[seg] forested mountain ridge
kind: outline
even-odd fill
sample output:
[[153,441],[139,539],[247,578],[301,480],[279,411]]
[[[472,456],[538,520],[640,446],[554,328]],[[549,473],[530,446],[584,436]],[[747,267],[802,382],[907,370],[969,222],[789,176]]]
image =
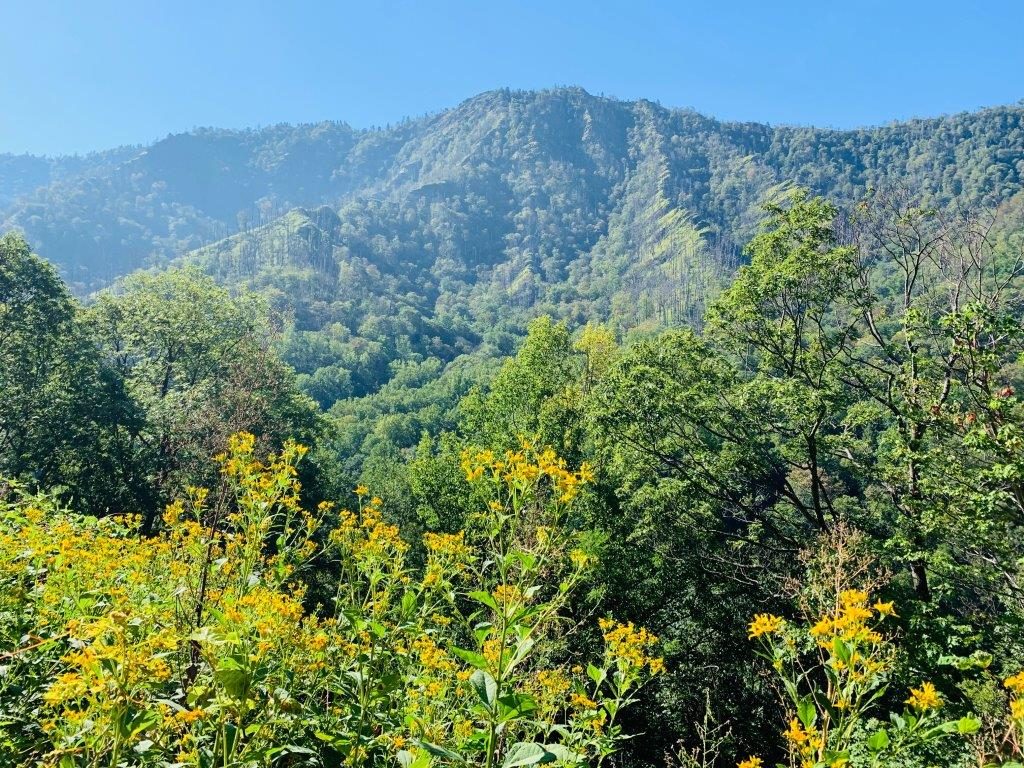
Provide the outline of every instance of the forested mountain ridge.
[[[8,157],[0,165],[18,191],[41,177],[51,181],[0,212],[3,226],[23,229],[36,251],[59,266],[74,292],[89,292],[143,265],[193,264],[233,290],[250,289],[268,296],[275,312],[286,319],[281,345],[283,359],[299,373],[301,388],[346,424],[341,450],[358,472],[365,456],[415,445],[421,433],[452,427],[450,411],[486,362],[513,353],[531,319],[546,314],[578,327],[590,321],[609,322],[619,332],[701,323],[706,305],[725,286],[741,260],[740,249],[756,232],[763,202],[796,183],[850,205],[874,186],[905,185],[923,204],[961,204],[980,209],[1006,203],[1024,184],[1024,107],[1015,106],[852,131],[729,123],[645,101],[623,102],[565,88],[538,92],[491,91],[472,98],[452,109],[381,130],[359,131],[340,123],[272,127],[249,131],[202,130],[171,136],[150,146],[53,161]],[[446,366],[467,353],[475,355],[447,377]],[[425,402],[416,389],[430,384],[440,395]]]
[[[1024,165],[1024,107],[1016,106],[851,131],[722,122],[687,110],[670,110],[648,101],[628,102],[593,96],[575,87],[536,92],[493,91],[479,95],[450,110],[379,130],[355,130],[340,122],[235,131],[205,129],[168,137],[150,146],[57,160],[0,156],[0,228],[21,228],[40,253],[58,265],[77,291],[93,289],[139,266],[162,262],[235,233],[268,223],[291,208],[356,204],[392,226],[412,218],[429,230],[444,252],[420,257],[460,271],[490,265],[523,303],[532,304],[568,278],[584,294],[612,299],[622,286],[602,283],[607,270],[624,275],[634,257],[649,252],[661,266],[680,245],[664,242],[681,218],[708,232],[713,249],[729,255],[753,233],[760,202],[777,183],[797,183],[840,200],[853,199],[867,187],[898,179],[917,189],[926,202],[992,203],[1021,189]],[[669,310],[694,315],[686,296],[660,300]],[[626,278],[629,283],[659,282],[647,269]],[[624,307],[637,303],[633,290],[617,300]]]

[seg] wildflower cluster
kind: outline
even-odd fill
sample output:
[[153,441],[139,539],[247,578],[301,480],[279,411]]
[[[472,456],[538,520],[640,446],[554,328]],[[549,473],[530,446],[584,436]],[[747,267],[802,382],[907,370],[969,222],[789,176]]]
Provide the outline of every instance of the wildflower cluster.
[[1007,678],[1004,682],[1004,687],[1011,693],[1010,705],[1011,719],[1018,724],[1024,723],[1024,672],[1019,672]]
[[[894,647],[881,631],[884,620],[895,615],[892,603],[878,601],[872,604],[866,590],[844,589],[834,596],[831,607],[810,623],[789,622],[770,614],[758,614],[749,625],[748,636],[761,644],[762,655],[769,660],[784,685],[793,714],[783,734],[793,764],[805,768],[840,768],[854,763],[873,766],[889,765],[898,757],[912,755],[924,745],[953,732],[971,733],[981,725],[972,718],[946,722],[939,721],[937,713],[943,701],[932,683],[926,682],[911,690],[903,713],[889,712],[889,726],[878,727],[876,709],[888,683],[894,662]],[[742,768],[761,765],[760,758],[753,756],[738,764]]]
[[943,702],[933,683],[929,682],[923,682],[919,688],[911,688],[910,696],[906,701],[910,708],[919,713],[925,713],[931,710],[937,710],[942,706]]
[[763,636],[776,634],[781,630],[785,623],[782,618],[769,614],[757,614],[749,626],[748,633],[748,637],[751,639],[759,638]]
[[500,458],[491,450],[466,449],[461,455],[462,467],[469,482],[488,481],[496,487],[503,486],[510,491],[513,498],[526,491],[536,491],[545,479],[555,500],[563,505],[571,503],[584,485],[593,480],[593,471],[585,462],[577,472],[567,469],[565,461],[557,456],[551,448],[539,450],[528,440],[523,437],[519,451],[508,450]]
[[606,658],[624,675],[640,674],[646,667],[650,674],[657,674],[663,671],[663,659],[650,655],[651,649],[657,645],[658,638],[643,628],[635,628],[632,622],[623,624],[610,619],[602,619],[599,621],[606,649]]
[[1020,671],[1004,679],[1002,685],[1009,695],[1008,709],[1005,714],[1005,721],[992,731],[993,739],[989,744],[980,745],[979,764],[991,767],[1010,768],[1021,765],[1024,760],[1024,671]]
[[[461,467],[484,506],[482,533],[493,558],[469,560],[477,568],[475,582],[489,587],[467,593],[478,606],[469,619],[474,628],[471,647],[452,650],[472,668],[467,679],[478,695],[477,715],[484,727],[481,758],[484,766],[492,766],[502,751],[531,753],[541,762],[581,763],[590,759],[598,763],[613,753],[623,735],[615,716],[633,701],[639,688],[662,669],[662,660],[651,655],[657,639],[645,630],[604,620],[601,625],[606,650],[601,665],[589,665],[583,678],[583,667],[530,669],[532,660],[543,658],[542,647],[555,628],[564,622],[562,609],[595,560],[563,525],[567,509],[593,475],[586,465],[574,472],[549,449],[540,450],[524,439],[518,451],[509,451],[500,457],[488,450],[464,450]],[[462,540],[433,538],[426,543],[430,557],[461,557]],[[464,751],[472,742],[462,742]]]
[[[305,450],[290,443],[278,454],[259,459],[252,435],[234,436],[219,461],[224,485],[214,492],[195,487],[167,508],[159,534],[143,538],[135,518],[92,520],[70,516],[48,498],[12,493],[0,502],[0,686],[0,764],[162,766],[298,764],[421,766],[434,762],[495,766],[530,752],[543,762],[600,763],[624,736],[615,718],[662,665],[654,650],[656,638],[634,625],[603,621],[604,657],[587,667],[556,664],[560,651],[552,641],[565,626],[567,600],[595,560],[561,523],[589,472],[572,472],[548,450],[523,449],[487,464],[485,479],[477,469],[486,452],[472,452],[468,472],[481,494],[481,526],[472,533],[428,533],[422,539],[427,561],[417,569],[406,560],[410,547],[386,514],[384,503],[359,486],[355,510],[337,509],[327,502],[311,512],[302,507],[296,468]],[[310,613],[306,590],[297,577],[316,558],[338,575],[332,603]]]

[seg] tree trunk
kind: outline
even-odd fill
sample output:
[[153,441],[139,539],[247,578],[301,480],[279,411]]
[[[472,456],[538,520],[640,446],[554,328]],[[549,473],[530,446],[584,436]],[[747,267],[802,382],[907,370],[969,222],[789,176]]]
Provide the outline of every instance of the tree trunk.
[[913,581],[913,587],[918,598],[923,602],[931,602],[931,595],[925,563],[919,560],[912,562],[910,568]]

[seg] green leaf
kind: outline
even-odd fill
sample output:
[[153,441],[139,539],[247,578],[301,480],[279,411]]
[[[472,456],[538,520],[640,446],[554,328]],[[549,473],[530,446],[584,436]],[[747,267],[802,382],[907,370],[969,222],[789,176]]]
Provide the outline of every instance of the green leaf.
[[801,698],[794,683],[787,679],[783,678],[781,681],[786,689],[787,693],[795,706],[799,706]]
[[813,728],[816,722],[817,716],[817,710],[812,696],[809,695],[802,698],[799,703],[797,709],[797,713],[798,717],[805,729],[809,730]]
[[960,719],[957,723],[957,731],[961,734],[972,734],[976,732],[980,729],[982,724],[980,720],[972,715],[968,715]]
[[424,751],[417,755],[408,750],[402,750],[398,752],[396,756],[399,763],[403,768],[425,768],[429,765],[430,759],[428,750],[424,749]]
[[873,734],[868,738],[866,743],[869,749],[874,752],[880,752],[890,745],[890,739],[886,730],[882,729]]
[[350,744],[351,740],[345,736],[331,734],[321,731],[316,731],[314,734],[316,738],[329,744],[336,749],[342,750]]
[[300,745],[290,744],[285,744],[280,749],[281,753],[290,754],[315,755],[318,753],[314,750]]
[[416,605],[416,597],[414,593],[410,591],[406,591],[403,595],[401,605],[401,610],[403,617],[410,617],[414,612]]
[[232,698],[241,698],[248,688],[249,676],[245,670],[229,669],[219,669],[212,674],[214,678],[224,690],[225,693]]
[[426,741],[419,741],[418,744],[427,752],[436,757],[460,764],[465,764],[466,760],[462,756],[457,753]]
[[472,591],[468,596],[472,599],[483,604],[497,613],[502,613],[502,611],[490,593],[485,591]]
[[541,744],[519,742],[511,746],[502,764],[502,768],[516,768],[520,766],[527,766],[534,765],[544,762],[551,762],[555,759],[555,755],[549,752]]
[[851,658],[851,647],[841,639],[841,638],[836,637],[833,642],[833,650],[836,656],[842,660],[845,664],[849,665]]
[[176,711],[177,712],[184,712],[188,710],[179,703],[169,699],[163,698],[159,698],[154,700],[156,704],[160,704]]
[[522,566],[525,571],[531,571],[536,568],[537,560],[536,556],[520,550],[516,550],[509,553],[507,560],[510,562],[514,562],[518,561]]
[[484,670],[476,670],[470,678],[470,682],[476,691],[480,699],[487,707],[492,708],[497,697],[498,688],[497,683],[491,675]]
[[556,743],[544,745],[545,750],[554,756],[556,760],[563,763],[576,764],[583,764],[585,756],[580,753],[571,750],[562,744]]
[[506,673],[525,659],[536,643],[532,638],[527,637],[520,641],[517,645],[506,670]]
[[453,654],[464,661],[477,669],[486,670],[490,665],[482,654],[476,652],[459,648],[451,648]]
[[499,697],[498,701],[502,715],[500,720],[503,722],[510,720],[517,719],[536,711],[537,707],[535,699],[531,696],[527,694],[512,693]]
[[221,660],[213,675],[215,679],[229,696],[236,699],[241,698],[248,689],[249,677],[248,671],[235,660],[229,657]]

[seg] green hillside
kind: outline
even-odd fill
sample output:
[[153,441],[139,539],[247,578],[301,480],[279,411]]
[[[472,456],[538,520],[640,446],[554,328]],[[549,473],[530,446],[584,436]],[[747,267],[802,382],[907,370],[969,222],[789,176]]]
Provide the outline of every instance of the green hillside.
[[[357,205],[353,225],[366,216],[421,237],[419,261],[430,268],[440,259],[453,279],[474,281],[478,267],[491,267],[517,303],[572,302],[550,286],[567,280],[583,295],[632,306],[640,316],[691,316],[701,285],[735,262],[735,247],[753,233],[760,202],[776,185],[796,183],[839,200],[853,200],[868,187],[898,180],[917,190],[927,202],[989,204],[1020,189],[1024,172],[1024,107],[1016,106],[852,131],[729,123],[644,101],[626,102],[593,96],[577,88],[535,92],[489,91],[447,111],[379,130],[356,131],[341,123],[273,127],[249,131],[202,130],[170,136],[147,147],[58,160],[0,156],[0,228],[17,228],[83,292],[140,266],[161,263],[196,248],[267,223],[294,207]],[[665,239],[679,217],[707,234],[707,260]],[[684,276],[685,286],[667,295],[650,295],[649,282],[661,282],[662,271]],[[657,263],[633,272],[622,264],[643,252]]]
[[[8,199],[0,213],[4,226],[22,229],[36,250],[58,266],[74,291],[84,294],[142,266],[196,265],[232,290],[251,289],[269,298],[282,329],[280,354],[299,374],[300,387],[347,426],[341,439],[357,469],[371,452],[413,447],[422,433],[452,424],[446,409],[414,407],[422,385],[443,376],[451,362],[471,355],[458,369],[481,372],[515,350],[531,320],[545,314],[577,328],[594,321],[607,323],[620,335],[642,336],[664,327],[702,325],[704,313],[743,260],[742,247],[756,232],[763,204],[799,184],[848,207],[876,188],[904,187],[923,205],[985,209],[1008,204],[1024,185],[1024,107],[1015,106],[852,131],[729,123],[644,101],[628,102],[592,96],[579,88],[538,92],[494,91],[477,96],[450,110],[380,130],[358,131],[336,122],[245,131],[202,130],[169,137],[148,147],[61,159],[3,157],[0,163]],[[458,372],[456,386],[448,392],[465,394],[474,379]]]

